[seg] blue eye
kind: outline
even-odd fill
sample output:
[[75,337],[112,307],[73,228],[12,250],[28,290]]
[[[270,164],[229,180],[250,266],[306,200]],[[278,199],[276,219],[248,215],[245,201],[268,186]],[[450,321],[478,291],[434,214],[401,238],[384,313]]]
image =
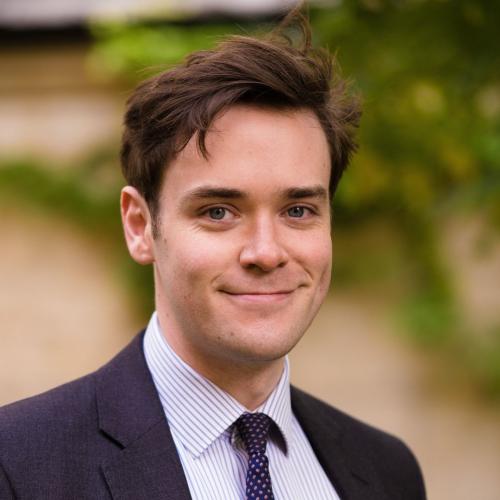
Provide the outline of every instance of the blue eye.
[[300,218],[304,217],[305,213],[306,207],[300,206],[296,206],[289,208],[287,211],[288,216],[295,218]]
[[208,210],[208,214],[211,219],[218,220],[222,220],[226,214],[226,209],[222,207],[213,207]]

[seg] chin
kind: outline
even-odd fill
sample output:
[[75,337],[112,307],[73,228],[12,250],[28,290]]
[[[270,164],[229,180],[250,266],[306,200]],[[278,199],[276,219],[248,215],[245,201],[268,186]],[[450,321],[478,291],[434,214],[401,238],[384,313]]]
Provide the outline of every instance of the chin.
[[263,350],[250,348],[246,350],[239,350],[233,353],[233,361],[236,363],[250,366],[266,365],[274,363],[284,358],[291,349],[281,349],[283,350],[275,349],[265,349]]
[[[227,351],[232,351],[236,358],[243,362],[271,362],[282,358],[289,353],[301,338],[304,332],[299,331],[295,329],[284,330],[275,328],[267,323],[266,325],[260,325],[256,328],[234,329],[229,332],[226,338],[230,342],[230,346],[226,345]],[[225,349],[221,345],[220,348]]]

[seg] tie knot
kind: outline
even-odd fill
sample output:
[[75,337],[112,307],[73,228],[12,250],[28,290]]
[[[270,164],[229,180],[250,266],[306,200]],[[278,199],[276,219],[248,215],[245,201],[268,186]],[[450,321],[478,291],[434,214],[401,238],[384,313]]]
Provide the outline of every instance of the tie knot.
[[271,422],[270,417],[263,413],[243,413],[236,422],[237,427],[241,438],[245,446],[247,452],[249,456],[264,454],[266,449],[267,438]]

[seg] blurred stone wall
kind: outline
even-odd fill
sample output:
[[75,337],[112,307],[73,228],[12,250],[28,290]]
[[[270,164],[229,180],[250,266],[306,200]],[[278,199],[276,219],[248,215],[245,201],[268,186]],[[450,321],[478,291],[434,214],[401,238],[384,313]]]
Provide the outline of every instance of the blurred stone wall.
[[70,37],[56,41],[24,42],[20,44],[3,43],[0,49],[0,141],[0,156],[38,156],[58,162],[75,159],[96,148],[118,141],[126,93],[118,88],[94,77],[88,66],[89,43]]

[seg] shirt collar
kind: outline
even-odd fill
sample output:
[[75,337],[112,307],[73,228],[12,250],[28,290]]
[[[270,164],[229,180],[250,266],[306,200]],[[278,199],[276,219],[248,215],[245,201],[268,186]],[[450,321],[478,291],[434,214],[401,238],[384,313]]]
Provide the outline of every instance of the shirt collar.
[[[216,440],[227,431],[231,431],[231,426],[247,409],[226,392],[198,373],[180,358],[169,345],[161,331],[156,313],[153,313],[144,337],[144,351],[147,364],[158,392],[163,409],[170,426],[185,447],[194,457],[198,457]],[[265,402],[256,411],[265,413],[273,420],[283,437],[286,451],[290,445],[292,416],[290,393],[288,359],[285,357],[285,367],[279,382]]]

